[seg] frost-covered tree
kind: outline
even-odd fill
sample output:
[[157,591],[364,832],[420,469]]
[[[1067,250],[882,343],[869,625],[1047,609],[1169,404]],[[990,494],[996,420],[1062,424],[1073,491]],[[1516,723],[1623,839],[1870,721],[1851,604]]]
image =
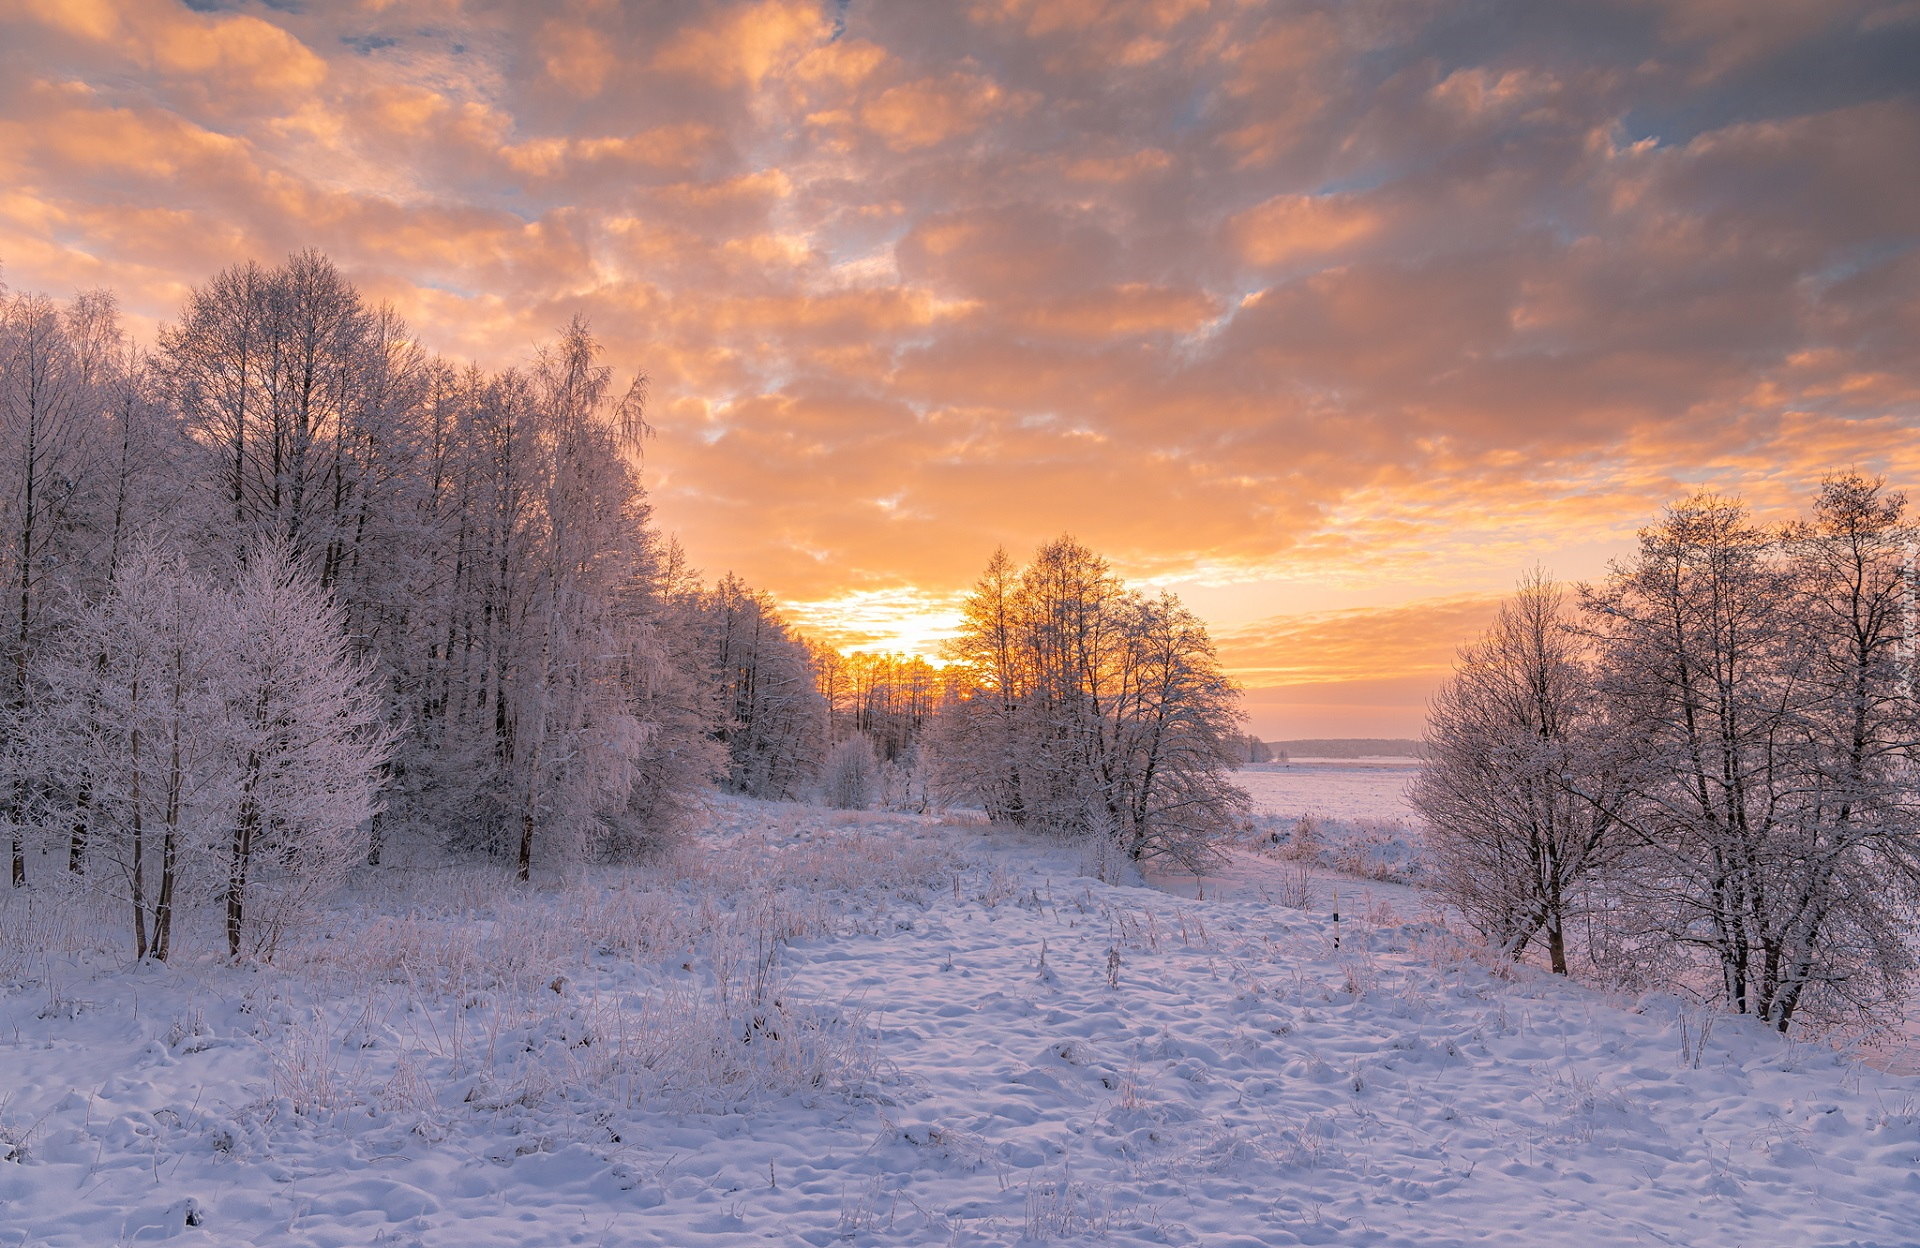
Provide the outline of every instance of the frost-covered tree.
[[856,810],[871,807],[878,793],[879,767],[871,741],[865,735],[855,734],[837,743],[827,757],[822,780],[822,793],[828,805],[837,809]]
[[229,956],[270,956],[284,931],[341,882],[349,866],[364,858],[381,776],[392,739],[372,665],[351,655],[340,610],[284,542],[262,541],[249,551],[237,585],[222,605],[216,632],[224,757],[232,788],[220,853],[225,936]]
[[229,760],[228,702],[223,684],[234,662],[231,605],[198,581],[181,557],[150,542],[140,542],[119,562],[105,598],[83,616],[48,663],[38,744],[43,767],[87,795],[87,865],[91,887],[114,894],[130,913],[135,957],[167,958],[173,946],[175,915],[216,891],[215,847],[229,820],[236,788]]
[[1684,501],[1641,535],[1639,552],[1585,599],[1624,788],[1608,811],[1632,836],[1640,861],[1624,883],[1637,891],[1646,921],[1677,949],[1702,955],[1727,1006],[1784,1030],[1803,1014],[1879,1013],[1899,997],[1914,965],[1908,942],[1917,845],[1913,788],[1916,742],[1911,663],[1899,661],[1911,582],[1904,558],[1912,538],[1899,500],[1876,483],[1850,476],[1827,481],[1810,522],[1777,532],[1755,525],[1739,502],[1706,494]]
[[705,676],[714,689],[719,717],[717,735],[728,751],[727,786],[734,791],[773,800],[795,800],[816,781],[825,756],[828,712],[806,644],[792,634],[769,598],[730,575],[694,596],[688,621],[699,633]]
[[1805,791],[1782,827],[1790,873],[1782,882],[1759,975],[1767,1019],[1782,1029],[1809,1004],[1827,1016],[1844,1009],[1874,1014],[1903,997],[1915,967],[1911,937],[1920,872],[1920,704],[1916,704],[1912,555],[1919,534],[1907,516],[1906,500],[1879,481],[1848,472],[1824,480],[1808,520],[1786,529],[1783,556],[1795,585],[1794,617],[1810,651],[1796,760],[1803,769]]
[[249,554],[234,588],[212,585],[181,555],[145,538],[125,552],[101,601],[83,614],[40,667],[42,716],[34,735],[35,759],[55,791],[86,793],[88,885],[114,894],[130,911],[136,956],[169,957],[179,916],[191,913],[219,919],[229,956],[269,956],[286,928],[338,884],[346,868],[362,856],[390,734],[371,667],[351,656],[339,609],[281,543],[262,542]]
[[1110,815],[1123,832],[1123,849],[1135,860],[1159,856],[1191,868],[1209,860],[1222,833],[1245,813],[1246,795],[1230,782],[1230,771],[1239,761],[1240,690],[1223,672],[1203,623],[1168,592],[1155,596],[1128,594],[1119,611],[1123,641],[1111,699],[1112,740],[1104,746],[1100,782]]
[[509,719],[503,759],[511,773],[519,828],[517,870],[524,881],[530,875],[536,832],[560,841],[558,857],[580,858],[590,830],[602,814],[626,808],[640,762],[658,726],[639,718],[632,681],[647,640],[645,619],[626,609],[647,575],[642,514],[632,511],[636,491],[606,418],[611,370],[597,363],[598,347],[578,320],[555,347],[540,354],[531,377],[530,434],[523,456],[528,505],[519,553],[523,582],[509,599],[515,655],[501,686]]
[[1539,572],[1526,578],[1482,638],[1462,650],[1453,676],[1428,705],[1425,760],[1409,795],[1425,822],[1441,891],[1505,956],[1519,958],[1536,938],[1544,942],[1553,971],[1568,973],[1568,937],[1587,879],[1618,835],[1609,812],[1617,796],[1598,750],[1594,680],[1559,586]]
[[87,479],[92,390],[82,356],[76,351],[59,305],[43,295],[23,294],[0,299],[0,591],[5,598],[4,625],[0,632],[0,710],[7,722],[0,810],[10,827],[10,879],[16,888],[25,883],[25,848],[36,782],[25,746],[33,710],[32,668],[65,602],[53,589],[61,572],[73,564],[76,500]]
[[537,857],[557,863],[647,840],[682,823],[713,765],[711,699],[684,659],[694,644],[666,636],[677,618],[661,597],[657,540],[631,458],[643,429],[641,383],[617,397],[593,336],[578,321],[524,370],[457,370],[423,352],[389,309],[369,307],[327,259],[309,251],[275,268],[236,265],[194,292],[179,321],[162,332],[156,376],[188,435],[187,469],[198,483],[195,548],[218,575],[231,576],[252,541],[280,540],[341,608],[354,654],[375,664],[393,722],[404,725],[384,776],[388,802],[377,822],[370,857],[394,837],[438,840],[511,858],[524,875]]
[[963,627],[950,652],[967,676],[943,709],[937,739],[947,786],[955,795],[979,801],[993,820],[1111,837],[1134,860],[1161,856],[1191,868],[1207,863],[1219,839],[1244,812],[1246,796],[1230,783],[1240,714],[1238,689],[1224,676],[1203,625],[1171,595],[1148,597],[1128,591],[1102,559],[1069,537],[1042,546],[1031,563],[1017,572],[999,551],[963,610]]

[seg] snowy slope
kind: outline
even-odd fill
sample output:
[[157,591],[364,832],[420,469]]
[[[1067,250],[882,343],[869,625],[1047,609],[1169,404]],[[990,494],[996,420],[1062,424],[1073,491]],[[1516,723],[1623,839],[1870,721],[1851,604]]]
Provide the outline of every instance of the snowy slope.
[[1197,902],[1080,877],[1077,854],[928,820],[724,802],[709,837],[719,861],[638,878],[612,871],[531,895],[468,871],[349,898],[339,939],[312,941],[274,969],[122,968],[99,945],[106,916],[5,902],[0,930],[49,944],[48,956],[0,961],[0,1120],[15,1161],[0,1165],[0,1246],[134,1243],[342,1245],[1164,1243],[1168,1244],[1920,1244],[1920,1085],[1663,1000],[1615,1004],[1570,984],[1490,976],[1439,929],[1376,897],[1348,906],[1336,950],[1330,917],[1262,901],[1257,857]]

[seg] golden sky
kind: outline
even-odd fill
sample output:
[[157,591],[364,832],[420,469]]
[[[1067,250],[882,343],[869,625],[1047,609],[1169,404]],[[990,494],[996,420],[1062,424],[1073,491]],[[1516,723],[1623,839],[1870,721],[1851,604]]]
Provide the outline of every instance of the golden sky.
[[1018,554],[1069,530],[1134,578],[1172,587],[1212,622],[1263,736],[1417,734],[1423,700],[1499,594],[1536,561],[1567,578],[1598,576],[1663,502],[1699,484],[1738,490],[1767,513],[1792,509],[1824,469],[1854,466],[1920,481],[1920,3],[1835,0],[1346,0],[1006,0],[681,2],[0,0],[0,262],[10,286],[58,293],[111,284],[143,335],[219,266],[317,245],[443,352],[503,365],[583,311],[619,363],[654,379],[647,475],[660,517],[710,575],[731,570],[778,595],[805,625],[849,643],[926,648],[997,543]]

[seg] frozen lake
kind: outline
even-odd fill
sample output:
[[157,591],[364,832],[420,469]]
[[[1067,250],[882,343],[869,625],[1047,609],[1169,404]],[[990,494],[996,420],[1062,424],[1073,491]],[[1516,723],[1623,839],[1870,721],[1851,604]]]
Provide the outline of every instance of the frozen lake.
[[1378,759],[1303,759],[1284,764],[1260,764],[1243,767],[1235,774],[1235,782],[1250,794],[1256,813],[1289,817],[1308,813],[1339,819],[1386,819],[1412,822],[1414,816],[1404,794],[1419,765],[1415,759],[1382,758]]

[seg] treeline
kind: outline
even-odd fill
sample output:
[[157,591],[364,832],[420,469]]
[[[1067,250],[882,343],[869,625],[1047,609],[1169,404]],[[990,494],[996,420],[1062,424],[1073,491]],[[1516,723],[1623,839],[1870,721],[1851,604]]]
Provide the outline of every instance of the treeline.
[[714,781],[756,796],[795,797],[815,778],[828,743],[828,713],[807,652],[766,600],[731,578],[707,587],[656,529],[633,463],[645,426],[643,380],[618,394],[592,334],[577,320],[522,367],[493,372],[454,364],[422,348],[390,309],[368,305],[325,258],[309,251],[273,268],[238,264],[198,288],[148,351],[126,339],[110,292],[88,292],[68,302],[0,289],[0,695],[5,715],[0,796],[15,887],[51,870],[120,895],[133,918],[136,948],[165,956],[175,917],[220,920],[233,953],[269,948],[275,930],[348,865],[419,844],[503,857],[525,878],[535,866],[631,853],[683,826],[699,791]]
[[819,791],[830,806],[925,810],[933,804],[979,807],[995,823],[1038,829],[1078,839],[1095,851],[1094,870],[1161,857],[1189,868],[1205,867],[1245,813],[1247,796],[1229,782],[1234,767],[1269,757],[1259,741],[1241,732],[1240,690],[1223,674],[1204,626],[1169,593],[1150,596],[1130,590],[1100,557],[1069,536],[1042,546],[1023,568],[998,550],[964,606],[962,624],[938,667],[917,656],[836,651],[817,645],[812,655],[833,741]]
[[1670,508],[1603,582],[1568,593],[1541,575],[1526,580],[1484,638],[1463,651],[1455,676],[1431,706],[1427,762],[1412,793],[1433,834],[1445,889],[1464,914],[1511,957],[1542,944],[1555,971],[1582,968],[1627,984],[1684,984],[1784,1032],[1794,1021],[1883,1020],[1896,1014],[1915,973],[1914,925],[1920,882],[1920,701],[1916,697],[1914,527],[1903,496],[1852,472],[1825,480],[1806,518],[1776,528],[1756,524],[1739,501],[1703,494]]
[[812,647],[818,687],[828,707],[830,749],[821,794],[830,806],[854,808],[877,804],[890,808],[924,813],[941,795],[935,790],[928,738],[937,716],[958,697],[960,669],[937,667],[919,656],[864,652],[841,653],[822,643]]
[[646,435],[644,378],[618,393],[597,341],[577,320],[520,366],[491,372],[425,350],[390,309],[367,304],[326,258],[307,251],[277,267],[237,264],[196,289],[149,349],[129,342],[108,291],[64,301],[0,289],[0,815],[13,885],[69,880],[124,902],[136,953],[167,957],[181,924],[220,934],[232,956],[262,955],[352,867],[447,851],[503,859],[518,873],[638,854],[688,825],[709,785],[764,798],[922,809],[935,802],[978,802],[995,820],[1093,835],[1127,857],[1202,862],[1245,800],[1223,777],[1252,750],[1202,625],[1173,598],[1130,592],[1094,554],[1067,538],[1044,547],[1024,570],[997,555],[974,597],[949,666],[895,656],[841,655],[795,636],[767,597],[730,576],[708,585],[657,529],[634,465]]

